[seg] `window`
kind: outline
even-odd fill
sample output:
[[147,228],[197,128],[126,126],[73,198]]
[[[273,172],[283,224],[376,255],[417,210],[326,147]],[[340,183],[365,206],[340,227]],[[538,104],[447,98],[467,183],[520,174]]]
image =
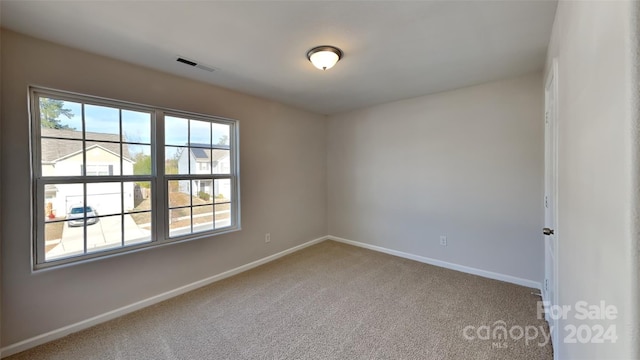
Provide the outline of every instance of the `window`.
[[41,268],[168,243],[239,230],[239,190],[237,136],[238,121],[210,116],[191,114],[123,102],[43,89],[31,88],[31,100],[35,219],[34,254],[35,268]]
[[231,223],[230,212],[232,205],[231,183],[233,179],[230,171],[212,171],[210,165],[214,161],[231,164],[231,149],[229,145],[230,125],[184,117],[166,115],[165,120],[165,157],[167,185],[169,196],[169,237],[229,227]]

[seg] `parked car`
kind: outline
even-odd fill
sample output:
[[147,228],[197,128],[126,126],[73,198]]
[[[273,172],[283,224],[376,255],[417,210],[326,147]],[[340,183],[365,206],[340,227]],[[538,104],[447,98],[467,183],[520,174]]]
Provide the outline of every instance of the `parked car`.
[[84,226],[85,219],[85,212],[87,217],[86,222],[87,225],[95,224],[98,220],[96,217],[97,213],[91,206],[73,205],[69,210],[67,216],[68,222],[68,226]]

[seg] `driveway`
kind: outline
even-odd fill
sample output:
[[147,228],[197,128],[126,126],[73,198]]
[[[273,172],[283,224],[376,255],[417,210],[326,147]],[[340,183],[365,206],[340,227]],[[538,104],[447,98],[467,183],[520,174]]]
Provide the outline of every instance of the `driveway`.
[[[121,216],[107,216],[99,219],[97,223],[87,226],[87,253],[102,251],[114,248],[122,247]],[[65,257],[82,254],[84,253],[84,227],[80,226],[76,227],[69,227],[67,223],[64,227],[62,237],[60,243],[46,254],[46,260],[53,260],[58,257]],[[125,245],[147,242],[151,240],[150,230],[140,229],[130,215],[126,214],[124,218]]]

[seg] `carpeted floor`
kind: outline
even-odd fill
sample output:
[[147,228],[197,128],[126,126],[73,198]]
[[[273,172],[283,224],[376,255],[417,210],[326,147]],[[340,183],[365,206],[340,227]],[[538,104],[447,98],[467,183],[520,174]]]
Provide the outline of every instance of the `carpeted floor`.
[[[13,356],[7,359],[59,359],[63,360],[110,359],[361,359],[553,359],[551,345],[538,346],[545,341],[541,333],[535,338],[534,328],[548,332],[545,321],[537,319],[535,290],[432,266],[331,241],[325,241],[268,264],[178,297]],[[507,327],[506,338],[502,336],[500,325]]]

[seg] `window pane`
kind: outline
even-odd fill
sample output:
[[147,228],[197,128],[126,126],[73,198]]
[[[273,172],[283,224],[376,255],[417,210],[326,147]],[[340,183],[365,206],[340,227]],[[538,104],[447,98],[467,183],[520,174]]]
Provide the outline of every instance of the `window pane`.
[[65,219],[66,213],[65,204],[60,201],[62,200],[58,195],[58,186],[54,184],[46,184],[44,191],[45,191],[44,196],[45,221],[49,221],[60,220]]
[[190,180],[173,180],[168,182],[169,202],[169,207],[172,208],[184,206],[191,206],[191,199]]
[[187,234],[191,233],[191,208],[183,208],[181,209],[176,209],[170,210],[169,219],[169,233],[170,237]]
[[97,215],[113,215],[122,213],[122,191],[120,182],[106,182],[102,183],[87,183],[87,205],[91,207]]
[[125,175],[129,174],[138,175],[152,175],[152,165],[153,163],[151,155],[151,146],[147,145],[127,144],[123,144],[124,157],[123,166],[123,174]]
[[231,188],[231,179],[216,179],[214,185],[215,203],[221,203],[228,202],[232,201]]
[[63,221],[61,222],[53,222],[45,224],[45,261],[49,261],[76,255],[80,255],[84,253],[83,226],[78,227],[70,226],[68,221]]
[[184,147],[165,146],[165,174],[188,174],[189,170],[189,163],[188,148]]
[[41,156],[42,176],[80,176],[83,166],[82,145],[82,141],[78,140],[67,140],[43,138],[41,141]]
[[199,232],[206,231],[214,229],[214,212],[213,206],[209,205],[202,206],[193,207],[193,232]]
[[183,118],[179,118],[170,116],[165,116],[165,144],[167,145],[186,146],[188,143],[188,120]]
[[231,226],[231,219],[230,214],[231,204],[216,204],[215,207],[215,225],[216,229]]
[[120,215],[95,218],[87,218],[87,252],[96,252],[122,247],[122,216]]
[[153,219],[152,218],[151,212],[147,211],[148,212],[131,212],[125,216],[125,223],[129,217],[136,224],[136,228],[131,227],[128,231],[126,226],[125,231],[125,237],[126,237],[125,241],[135,235],[136,231],[151,231]]
[[82,138],[82,107],[80,103],[73,102],[44,97],[39,97],[41,134],[43,136],[51,136],[67,138]]
[[119,109],[105,106],[90,105],[86,104],[84,108],[85,112],[85,127],[86,139],[97,140],[120,141],[120,130]]
[[212,158],[213,174],[230,174],[231,167],[230,160],[230,150],[222,150],[216,149],[212,151]]
[[[120,143],[114,143],[91,141],[87,141],[85,150],[86,156],[86,176],[120,176]],[[128,173],[122,175],[132,175],[132,167],[127,169]]]
[[215,145],[229,145],[229,133],[230,127],[229,125],[213,123],[212,126],[212,143]]
[[195,158],[195,161],[192,163],[191,174],[207,174],[207,175],[211,174],[211,159],[210,157],[211,153],[211,149],[191,148],[192,154]]
[[140,181],[136,182],[123,182],[124,190],[124,202],[125,200],[124,208],[126,212],[145,211],[151,210],[152,206],[151,187],[151,182],[147,181]]
[[152,220],[151,216],[151,212],[138,213],[128,214],[124,216],[125,245],[130,245],[148,242],[151,242],[151,224]]
[[190,120],[190,145],[194,147],[204,147],[211,148],[211,123],[207,122],[194,120]]
[[80,183],[74,183],[70,184],[56,184],[56,197],[51,200],[58,216],[62,216],[62,214],[66,214],[66,219],[78,219],[83,217],[82,212],[82,208],[84,205],[84,185]]
[[[189,148],[190,174],[211,174],[211,149],[197,148]],[[179,165],[184,166],[180,169],[180,173],[184,173],[187,169],[183,164],[187,163],[181,159],[186,158],[187,151],[181,158]]]
[[[52,259],[84,254],[84,233],[83,228],[85,224],[84,184],[73,183],[75,184],[57,184],[46,187],[50,190],[49,194],[45,196],[45,212],[46,218],[44,239],[45,241],[45,262]],[[66,221],[57,221],[55,220],[66,219]],[[50,216],[55,213],[55,217]]]
[[45,258],[52,256],[50,253],[54,254],[64,252],[60,245],[62,241],[63,233],[64,228],[66,224],[64,221],[59,221],[57,222],[53,221],[45,223],[44,231],[45,231],[44,237],[45,241]]
[[212,204],[214,197],[213,195],[214,191],[214,181],[210,179],[206,180],[204,179],[192,180],[192,196],[194,197],[193,202],[194,205],[207,204]]
[[122,110],[122,141],[151,144],[151,114],[149,113],[127,110]]

